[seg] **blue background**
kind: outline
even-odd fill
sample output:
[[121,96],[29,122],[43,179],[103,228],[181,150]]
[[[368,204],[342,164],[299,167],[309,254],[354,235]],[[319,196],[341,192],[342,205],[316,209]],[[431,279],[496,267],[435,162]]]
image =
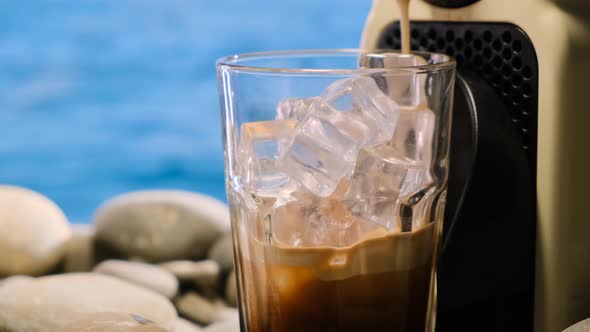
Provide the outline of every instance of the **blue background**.
[[72,222],[89,222],[96,207],[111,196],[131,190],[155,188],[175,188],[204,192],[224,200],[223,159],[215,66],[215,59],[231,53],[283,49],[357,47],[365,19],[370,7],[370,0],[104,0],[21,0],[17,1],[0,1],[0,183],[21,185],[41,192],[57,202],[64,210]]

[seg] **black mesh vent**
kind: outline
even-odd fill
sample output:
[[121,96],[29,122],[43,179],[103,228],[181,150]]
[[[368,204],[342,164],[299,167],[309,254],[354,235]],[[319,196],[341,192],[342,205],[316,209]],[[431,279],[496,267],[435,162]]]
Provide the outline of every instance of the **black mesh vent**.
[[[527,150],[529,160],[536,164],[538,95],[538,64],[536,54],[532,43],[526,34],[517,26],[507,23],[442,22],[412,21],[411,26],[411,39],[412,49],[417,50],[444,53],[455,57],[460,71],[465,70],[474,71],[483,77],[494,89],[510,113],[513,121],[521,132],[523,148]],[[385,29],[378,43],[378,47],[382,49],[401,49],[399,22],[394,22]]]

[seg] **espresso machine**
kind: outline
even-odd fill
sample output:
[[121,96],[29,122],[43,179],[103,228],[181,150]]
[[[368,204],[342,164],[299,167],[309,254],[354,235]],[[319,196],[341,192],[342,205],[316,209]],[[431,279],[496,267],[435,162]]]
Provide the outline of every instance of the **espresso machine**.
[[[445,53],[455,57],[458,65],[458,76],[454,96],[455,102],[449,184],[444,229],[444,240],[439,259],[437,332],[477,331],[482,332],[558,332],[590,316],[590,204],[586,198],[590,182],[590,109],[586,81],[590,76],[590,0],[411,0],[410,7],[412,49]],[[375,0],[363,33],[362,47],[366,49],[400,49],[399,9],[395,0]]]

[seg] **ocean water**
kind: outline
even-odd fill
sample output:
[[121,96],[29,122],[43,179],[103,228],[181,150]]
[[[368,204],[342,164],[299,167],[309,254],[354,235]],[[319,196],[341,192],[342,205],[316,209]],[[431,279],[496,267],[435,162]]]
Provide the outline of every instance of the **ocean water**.
[[20,0],[16,1],[0,1],[0,183],[24,186],[43,193],[60,205],[72,222],[89,222],[95,209],[109,197],[132,190],[160,188],[172,188],[203,192],[225,201],[224,169],[215,67],[215,59],[232,53],[284,49],[357,47],[365,19],[371,4],[370,0],[227,0]]

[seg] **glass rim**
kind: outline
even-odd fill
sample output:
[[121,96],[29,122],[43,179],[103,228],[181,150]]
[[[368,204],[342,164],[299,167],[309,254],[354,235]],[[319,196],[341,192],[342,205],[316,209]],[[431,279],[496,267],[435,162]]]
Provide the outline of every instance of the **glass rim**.
[[219,67],[229,68],[236,71],[258,73],[275,74],[307,74],[320,75],[324,74],[331,75],[371,74],[391,72],[408,71],[427,73],[456,69],[456,62],[454,58],[448,55],[440,53],[417,51],[412,51],[411,54],[430,58],[434,55],[441,57],[442,61],[424,65],[409,65],[381,68],[310,68],[291,68],[267,66],[254,66],[241,64],[241,62],[249,60],[260,60],[274,58],[286,58],[300,56],[334,56],[357,55],[365,54],[377,57],[398,56],[403,56],[400,50],[381,49],[375,50],[344,48],[339,49],[311,49],[271,51],[253,52],[231,55],[220,58],[216,61],[216,66]]

